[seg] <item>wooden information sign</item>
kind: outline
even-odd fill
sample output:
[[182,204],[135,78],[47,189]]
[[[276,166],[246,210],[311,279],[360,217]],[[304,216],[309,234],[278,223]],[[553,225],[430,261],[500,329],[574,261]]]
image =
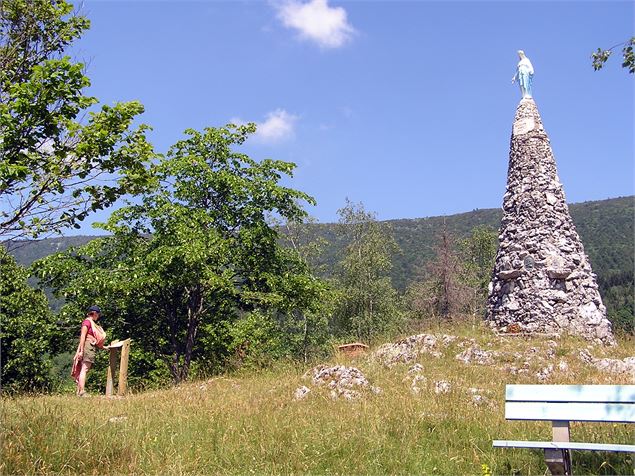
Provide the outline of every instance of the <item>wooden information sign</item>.
[[[117,395],[122,396],[126,393],[127,387],[127,379],[128,363],[131,339],[127,339],[123,341],[113,341],[110,345],[105,347],[105,348],[109,349],[109,365],[107,371],[106,396],[109,397],[113,395],[114,387],[114,375],[116,374],[118,359],[119,361],[119,372],[117,390]],[[120,354],[120,358],[117,359],[118,354]]]

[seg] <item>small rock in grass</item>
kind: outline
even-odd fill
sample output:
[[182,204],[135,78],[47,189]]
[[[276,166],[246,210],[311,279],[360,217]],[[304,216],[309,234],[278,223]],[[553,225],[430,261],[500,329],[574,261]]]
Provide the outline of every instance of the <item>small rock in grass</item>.
[[438,394],[444,394],[448,393],[451,389],[451,385],[449,381],[445,380],[440,380],[442,381],[436,381],[435,384],[435,393]]
[[437,358],[443,356],[438,350],[439,347],[448,345],[456,339],[456,336],[443,335],[419,334],[410,336],[395,343],[384,344],[373,353],[373,357],[385,365],[391,367],[400,363],[412,363],[420,354],[429,354]]
[[589,364],[602,371],[612,373],[622,373],[631,374],[635,379],[635,357],[628,357],[621,360],[620,359],[602,358],[594,358],[588,351],[582,350],[580,353],[580,359]]
[[352,400],[356,399],[360,397],[360,393],[352,390],[347,389],[343,389],[340,395],[340,396],[346,400]]
[[307,397],[311,390],[307,387],[306,386],[302,386],[298,388],[297,388],[294,393],[294,400],[298,401]]
[[360,393],[349,389],[338,388],[330,391],[330,399],[337,400],[341,398],[349,401],[357,399],[362,395]]
[[120,423],[125,421],[128,419],[127,416],[114,416],[116,417],[112,417],[107,420],[111,423]]
[[377,395],[382,393],[382,389],[380,387],[372,386],[371,385],[370,389],[372,393]]
[[[381,388],[371,386],[368,381],[360,370],[354,367],[348,367],[340,365],[330,366],[320,365],[305,373],[304,378],[311,378],[313,384],[317,386],[325,386],[330,390],[329,394],[332,399],[336,400],[341,398],[347,400],[352,400],[362,397],[361,393],[352,389],[355,388],[362,390],[367,389],[376,394],[381,392]],[[310,390],[306,387],[296,390],[296,396],[303,388],[308,390],[301,392],[305,395]]]
[[408,371],[408,373],[418,373],[424,370],[422,364],[418,363],[415,363]]
[[461,361],[466,364],[475,363],[481,365],[489,365],[493,364],[494,357],[498,355],[498,352],[494,351],[487,351],[482,349],[477,345],[473,345],[464,351],[456,355],[456,359]]
[[484,403],[484,398],[482,395],[478,394],[473,394],[471,398],[473,404],[478,405]]
[[544,381],[548,379],[553,372],[554,367],[553,364],[549,364],[549,365],[543,368],[536,373],[536,377],[537,377],[539,381]]
[[420,375],[416,375],[413,379],[410,388],[412,393],[416,395],[420,393],[420,388],[417,384],[422,381],[425,385],[426,380],[427,381],[426,377]]

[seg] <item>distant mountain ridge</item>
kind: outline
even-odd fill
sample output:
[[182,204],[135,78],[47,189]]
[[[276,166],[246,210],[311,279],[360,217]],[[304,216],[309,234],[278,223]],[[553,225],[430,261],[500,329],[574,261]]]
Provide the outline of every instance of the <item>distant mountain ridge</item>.
[[[596,274],[603,275],[620,270],[628,270],[632,272],[635,267],[635,196],[629,196],[596,201],[583,202],[569,205],[571,215]],[[474,227],[484,225],[498,231],[502,214],[501,209],[478,209],[473,211],[452,215],[410,219],[398,219],[384,221],[390,226],[402,252],[394,258],[392,276],[395,286],[402,289],[417,275],[419,269],[433,256],[437,237],[443,226],[444,222],[449,232],[459,239],[467,236]],[[335,224],[315,224],[319,234],[331,244],[326,251],[323,259],[325,264],[330,265],[335,263],[344,245],[337,236]]]
[[[635,267],[635,195],[596,201],[588,201],[569,205],[570,212],[594,271],[597,275],[602,297],[610,312],[621,310],[623,319],[633,318],[633,278]],[[475,226],[486,225],[498,231],[502,214],[501,209],[479,209],[454,215],[423,218],[386,220],[402,251],[394,257],[391,276],[395,286],[402,290],[416,277],[433,255],[437,237],[444,223],[448,230],[458,238],[466,237]],[[38,259],[73,246],[80,246],[97,237],[91,236],[71,236],[24,242],[9,247],[19,264],[28,265]],[[323,263],[330,271],[340,258],[345,244],[337,233],[336,224],[313,224],[315,235],[322,237],[329,243],[322,257]]]

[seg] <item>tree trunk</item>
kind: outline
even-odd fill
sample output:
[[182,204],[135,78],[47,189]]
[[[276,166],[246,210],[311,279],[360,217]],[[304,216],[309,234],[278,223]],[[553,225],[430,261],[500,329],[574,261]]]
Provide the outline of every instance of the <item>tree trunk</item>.
[[203,299],[201,287],[197,285],[191,292],[188,301],[188,318],[187,333],[183,364],[180,373],[181,381],[187,380],[189,373],[189,368],[194,347],[196,336],[203,307]]
[[303,313],[304,320],[303,337],[303,360],[305,364],[307,363],[308,359],[307,355],[308,339],[308,319],[306,313]]
[[179,368],[180,353],[178,347],[178,318],[175,305],[173,305],[168,311],[168,321],[170,330],[169,335],[170,350],[172,355],[172,359],[170,363],[170,370],[174,383],[177,384],[180,382],[179,373],[180,375]]

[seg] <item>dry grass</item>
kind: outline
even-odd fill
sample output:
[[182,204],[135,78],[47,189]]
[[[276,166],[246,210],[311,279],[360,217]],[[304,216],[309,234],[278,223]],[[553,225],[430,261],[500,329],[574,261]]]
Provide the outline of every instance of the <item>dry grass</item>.
[[[84,400],[71,396],[47,396],[3,399],[0,474],[349,474],[481,474],[484,464],[495,474],[543,475],[546,470],[539,451],[492,449],[492,439],[549,439],[549,423],[505,422],[504,417],[504,385],[508,383],[537,383],[535,372],[546,363],[536,356],[527,374],[514,375],[500,368],[507,364],[515,364],[509,355],[494,366],[466,365],[454,358],[461,349],[457,341],[444,349],[442,357],[420,356],[426,379],[419,394],[411,393],[406,364],[388,368],[365,357],[351,360],[341,356],[331,361],[359,367],[371,382],[383,390],[378,396],[368,392],[359,401],[332,401],[325,390],[317,389],[301,377],[306,369],[284,365],[265,372],[246,372],[114,400],[96,396]],[[579,361],[577,351],[588,344],[572,339],[559,340],[555,357],[545,362],[557,363],[562,359],[570,365],[567,372],[555,371],[545,383],[631,383],[628,375],[603,374]],[[549,345],[544,338],[495,337],[481,326],[465,324],[444,331],[450,334],[476,339],[484,349],[526,353],[534,346],[533,355],[545,355]],[[632,458],[623,454],[574,453],[574,474],[634,474]],[[625,425],[573,424],[572,439],[604,442],[633,443],[633,430]],[[593,348],[595,356],[626,357],[634,342],[624,342],[612,349]],[[305,400],[293,401],[293,391],[303,383],[314,389]],[[433,382],[443,379],[453,384],[449,393],[436,395]],[[473,404],[469,387],[478,388],[486,400],[482,405]]]

